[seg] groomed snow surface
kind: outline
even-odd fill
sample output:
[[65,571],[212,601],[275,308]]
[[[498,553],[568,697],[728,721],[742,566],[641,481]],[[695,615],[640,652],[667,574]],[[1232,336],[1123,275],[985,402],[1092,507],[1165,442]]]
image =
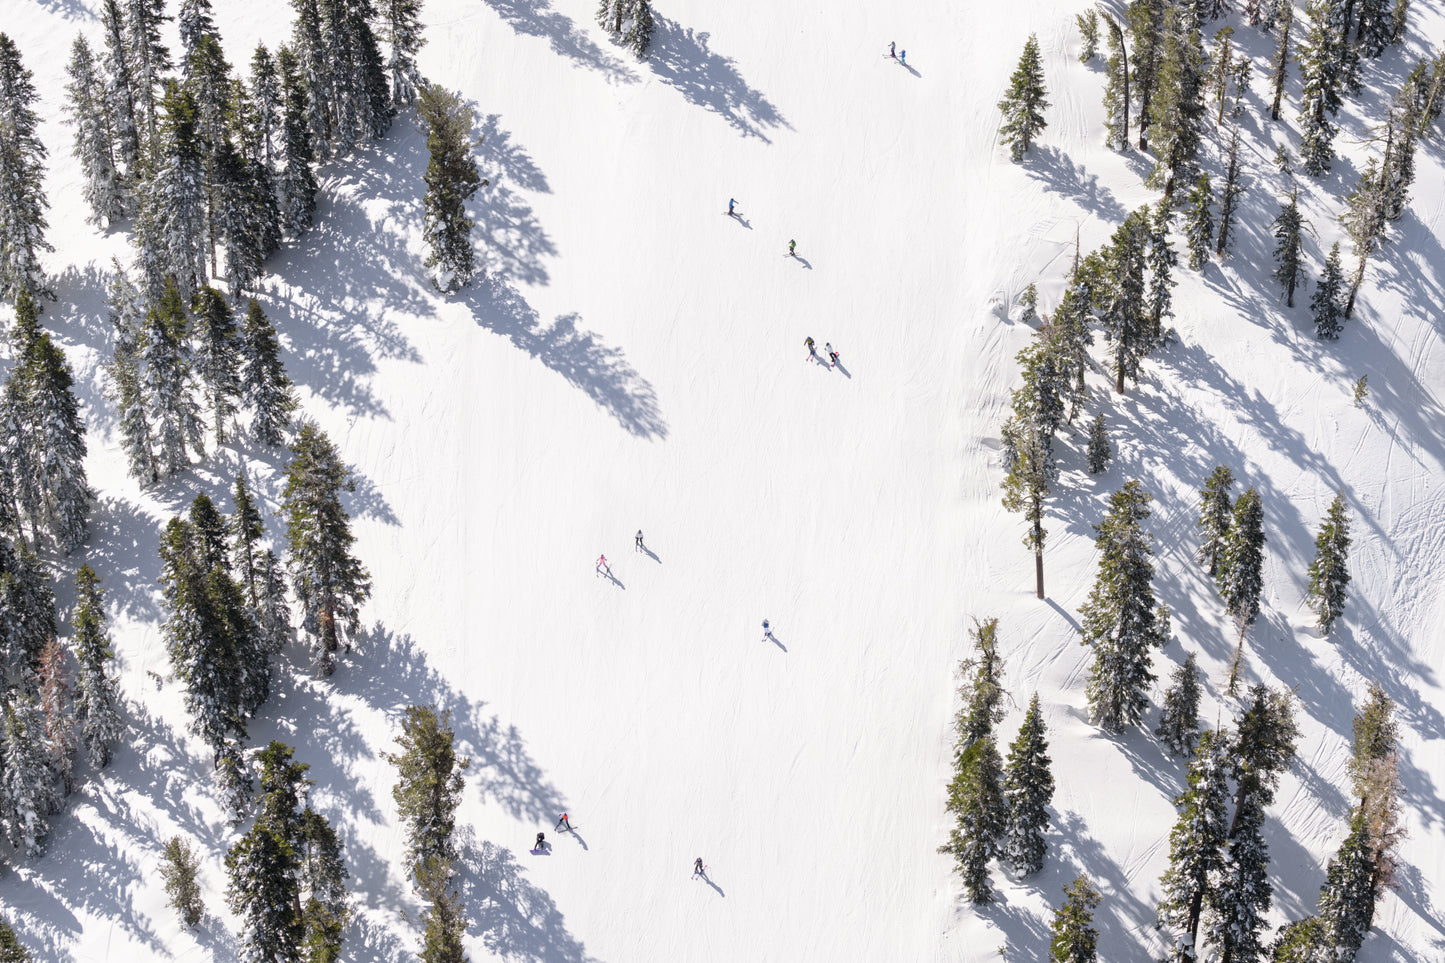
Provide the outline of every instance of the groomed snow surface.
[[[1105,413],[1118,456],[1105,475],[1086,475],[1080,426],[1061,436],[1064,476],[1048,508],[1047,601],[1036,601],[1021,519],[1000,509],[998,431],[1030,331],[997,310],[1032,281],[1051,311],[1075,251],[1101,245],[1128,211],[1158,197],[1141,183],[1147,160],[1102,147],[1101,69],[1077,63],[1076,3],[659,2],[654,50],[639,64],[592,25],[593,0],[427,0],[422,71],[476,104],[484,188],[474,206],[487,280],[448,298],[426,285],[420,231],[425,144],[405,114],[386,139],[325,167],[318,228],[273,259],[265,302],[310,415],[341,447],[360,481],[347,503],[376,594],[364,611],[369,637],[328,681],[310,678],[301,646],[288,652],[250,741],[285,740],[311,768],[313,802],[343,834],[357,908],[343,955],[356,962],[411,959],[420,906],[403,874],[388,752],[407,704],[445,708],[471,762],[461,811],[469,956],[478,961],[1044,960],[1050,910],[1081,871],[1098,883],[1101,958],[1145,962],[1165,945],[1153,917],[1184,767],[1142,730],[1109,738],[1087,723],[1077,612],[1096,574],[1092,535],[1109,493],[1134,476],[1154,495],[1158,596],[1174,610],[1175,641],[1154,662],[1160,678],[1192,651],[1209,677],[1203,719],[1229,721],[1237,705],[1222,689],[1236,637],[1212,585],[1192,559],[1196,490],[1216,463],[1262,493],[1268,537],[1264,610],[1248,637],[1243,678],[1296,689],[1304,739],[1268,822],[1277,924],[1307,914],[1344,827],[1352,706],[1377,679],[1399,706],[1408,833],[1400,890],[1383,900],[1361,961],[1445,959],[1445,722],[1440,664],[1445,647],[1445,349],[1445,177],[1440,133],[1421,147],[1412,205],[1368,275],[1357,317],[1333,345],[1314,340],[1305,296],[1287,311],[1270,280],[1270,222],[1287,182],[1270,164],[1274,143],[1298,131],[1268,122],[1262,71],[1243,118],[1249,191],[1227,263],[1177,274],[1177,343],[1146,362],[1144,382],[1121,397],[1096,373],[1086,419]],[[74,32],[99,40],[96,0],[0,0],[0,20],[36,76],[50,157],[50,267],[59,297],[42,318],[68,349],[90,433],[89,475],[100,496],[86,549],[54,563],[67,606],[74,567],[87,560],[103,578],[132,726],[127,747],[56,816],[47,852],[0,877],[2,907],[40,960],[232,960],[237,950],[221,857],[233,839],[163,651],[156,546],[160,526],[203,490],[229,511],[232,480],[243,466],[274,513],[286,454],[243,443],[144,493],[126,477],[101,368],[112,341],[102,301],[112,256],[127,256],[126,234],[87,227],[59,105]],[[944,842],[956,677],[973,618],[999,617],[1012,702],[1001,733],[1011,740],[1032,691],[1042,696],[1058,786],[1046,868],[980,910],[963,900]],[[1366,93],[1347,104],[1337,170],[1301,185],[1317,273],[1383,98],[1445,27],[1441,4],[1415,0],[1408,41],[1365,69]],[[1303,598],[1315,530],[1338,489],[1354,514],[1351,600],[1334,637],[1320,639]],[[1029,32],[1038,32],[1052,104],[1041,146],[1018,166],[996,142],[997,102]],[[189,933],[166,906],[157,870],[163,841],[179,833],[203,851],[207,922]],[[289,37],[290,9],[280,0],[224,1],[216,13],[231,62]],[[839,369],[807,362],[804,337],[840,350]],[[1272,41],[1242,27],[1235,36],[1264,68]],[[556,844],[548,858],[527,854],[538,829]],[[1350,388],[1365,373],[1371,395],[1354,408]],[[906,68],[883,57],[890,39],[909,54]],[[564,809],[577,832],[552,834]],[[593,574],[605,552],[615,579]]]

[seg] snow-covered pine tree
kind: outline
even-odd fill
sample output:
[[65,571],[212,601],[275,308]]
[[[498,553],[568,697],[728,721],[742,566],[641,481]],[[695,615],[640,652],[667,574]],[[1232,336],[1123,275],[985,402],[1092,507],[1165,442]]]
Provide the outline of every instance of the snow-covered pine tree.
[[1270,10],[1280,10],[1280,36],[1272,62],[1273,96],[1271,106],[1271,120],[1278,122],[1281,118],[1284,88],[1288,74],[1288,69],[1292,48],[1290,35],[1293,24],[1293,3],[1290,1],[1278,4],[1270,3]]
[[1222,259],[1226,254],[1230,230],[1232,226],[1234,214],[1245,188],[1241,178],[1239,156],[1239,130],[1231,124],[1224,185],[1219,197],[1219,222],[1215,256]]
[[650,0],[632,0],[631,23],[623,38],[624,45],[631,50],[638,60],[644,59],[655,29],[655,21],[651,6]]
[[1045,830],[1049,822],[1048,807],[1053,797],[1054,781],[1051,773],[1046,728],[1041,716],[1038,694],[1034,693],[1020,731],[1009,751],[1003,785],[1007,816],[1001,855],[1019,875],[1025,876],[1041,870],[1046,852]]
[[416,55],[426,41],[422,34],[420,19],[421,0],[380,0],[381,33],[391,52],[387,63],[391,81],[391,94],[394,104],[413,104],[423,83],[416,61]]
[[433,707],[410,706],[405,710],[400,734],[396,738],[400,752],[382,754],[382,758],[397,768],[397,781],[392,792],[406,836],[406,862],[408,874],[415,876],[427,861],[436,861],[449,868],[457,856],[453,836],[456,809],[460,801],[463,784],[461,774],[470,764],[470,758],[457,756],[449,712],[438,715]]
[[480,178],[472,153],[471,136],[473,113],[459,95],[434,84],[423,86],[417,113],[426,132],[430,159],[424,178],[427,185],[423,234],[430,252],[425,263],[431,271],[432,282],[439,291],[450,292],[467,285],[476,269],[471,236],[473,225],[464,206],[478,189]]
[[254,780],[239,740],[226,739],[215,758],[212,780],[220,794],[222,800],[230,811],[230,823],[238,826],[248,815],[254,790]]
[[370,0],[352,0],[349,12],[349,20],[357,53],[357,75],[355,84],[360,103],[360,136],[383,137],[398,112],[391,95],[390,80],[377,38],[370,24],[376,15]]
[[231,567],[247,598],[248,605],[254,614],[260,605],[261,592],[258,560],[262,552],[260,543],[265,531],[261,516],[242,471],[237,476],[233,491],[234,509],[227,522],[227,530],[230,537]]
[[179,836],[172,836],[163,849],[160,873],[168,899],[168,905],[175,909],[186,927],[194,927],[201,921],[204,911],[201,889],[197,880],[200,860],[188,841]]
[[952,855],[969,899],[975,903],[988,903],[994,900],[988,872],[988,864],[1002,853],[1003,836],[1007,821],[1007,807],[1002,790],[1002,763],[993,738],[990,734],[976,741],[957,757],[955,778],[950,783],[946,810],[955,816],[956,824],[950,831],[949,841],[939,848],[939,852]]
[[169,51],[161,39],[163,24],[171,18],[164,14],[165,0],[125,0],[125,32],[134,103],[145,126],[146,152],[154,156],[157,150],[159,137],[159,91],[162,87],[164,76],[171,68]]
[[1122,27],[1105,12],[1104,17],[1108,30],[1106,42],[1110,54],[1105,66],[1106,82],[1104,100],[1106,115],[1106,145],[1120,151],[1127,151],[1129,147],[1129,127],[1131,95],[1128,51]]
[[258,43],[251,60],[249,83],[246,90],[252,108],[255,145],[254,155],[265,165],[272,178],[276,176],[277,165],[282,153],[282,133],[284,102],[280,76],[276,61],[264,44]]
[[1309,567],[1308,603],[1317,615],[1317,625],[1322,635],[1329,636],[1335,621],[1343,614],[1349,581],[1348,560],[1350,519],[1342,491],[1336,495],[1327,512],[1315,541],[1316,555]]
[[215,443],[218,448],[227,442],[227,425],[234,421],[237,401],[241,394],[239,371],[242,352],[234,317],[228,299],[220,292],[207,284],[197,295],[194,306],[195,370],[204,386],[211,410]]
[[1217,581],[1227,612],[1239,623],[1241,636],[1258,615],[1262,582],[1264,534],[1262,504],[1258,491],[1252,486],[1234,501],[1230,526],[1220,552]]
[[1222,733],[1206,730],[1201,736],[1188,773],[1188,789],[1174,801],[1180,813],[1170,836],[1170,866],[1160,881],[1164,893],[1158,908],[1158,923],[1176,930],[1172,959],[1180,963],[1189,963],[1196,958],[1196,942],[1206,896],[1211,892],[1217,875],[1223,870],[1228,819],[1227,812],[1230,739]]
[[1147,342],[1154,345],[1164,345],[1170,337],[1164,326],[1165,319],[1172,317],[1172,289],[1177,283],[1173,278],[1173,269],[1177,266],[1178,258],[1169,237],[1173,212],[1168,202],[1160,200],[1149,223],[1149,234],[1146,261],[1150,274],[1148,309]]
[[978,655],[960,661],[959,675],[963,681],[959,688],[960,708],[955,717],[956,755],[960,754],[974,742],[993,732],[993,728],[1003,717],[1002,701],[1005,694],[1002,684],[1004,666],[998,647],[996,617],[980,622],[976,620],[969,633]]
[[284,166],[279,176],[278,187],[282,228],[294,237],[302,235],[312,224],[318,188],[313,169],[314,157],[313,141],[307,118],[311,115],[311,98],[302,77],[298,60],[289,48],[283,46],[278,50],[277,65],[281,80],[283,104],[282,135]]
[[143,364],[142,393],[149,415],[158,471],[163,476],[169,476],[190,467],[190,451],[203,456],[203,425],[198,404],[193,394],[191,366],[184,345],[188,323],[184,303],[174,284],[168,280],[162,300],[148,315],[141,356]]
[[1081,45],[1078,59],[1080,63],[1089,63],[1097,56],[1099,43],[1099,17],[1096,9],[1090,8],[1081,14],[1076,14],[1075,20],[1079,30]]
[[340,492],[355,490],[350,471],[341,461],[338,450],[314,423],[304,423],[291,447],[293,458],[287,469],[281,509],[286,519],[288,544],[287,557],[293,588],[302,610],[302,627],[312,637],[316,668],[328,675],[334,671],[338,653],[360,629],[359,607],[370,597],[370,577],[360,562],[350,553],[354,538],[350,530],[349,517],[340,503]]
[[1298,284],[1305,276],[1304,262],[1302,256],[1302,234],[1305,229],[1305,223],[1298,207],[1298,191],[1293,189],[1271,225],[1273,236],[1278,240],[1274,252],[1274,259],[1277,266],[1272,276],[1281,283],[1284,289],[1287,307],[1292,308],[1295,291]]
[[[69,796],[75,789],[73,776],[76,747],[76,729],[67,655],[58,638],[53,636],[46,642],[39,661],[38,684],[39,708],[43,724],[43,743],[48,764],[52,772],[59,779],[64,795]],[[55,810],[62,808],[58,794],[55,798]]]
[[255,963],[263,961],[299,960],[304,921],[296,910],[299,905],[300,858],[294,847],[270,821],[258,819],[251,829],[230,848],[225,859],[229,882],[226,896],[229,908],[241,919],[241,959]]
[[1080,279],[1081,266],[1072,279],[1048,324],[1046,331],[1053,363],[1062,373],[1064,394],[1068,404],[1067,420],[1072,423],[1082,409],[1087,393],[1084,374],[1092,367],[1088,349],[1093,345],[1093,336],[1088,326],[1089,298],[1090,281]]
[[23,507],[34,529],[67,553],[79,546],[88,534],[87,515],[93,495],[87,483],[84,461],[87,450],[84,425],[72,389],[74,380],[61,349],[55,346],[48,333],[42,332],[25,346],[20,362],[12,376],[25,386],[23,444],[31,450],[24,461],[32,475],[22,490],[32,492],[35,499]]
[[152,428],[142,388],[140,365],[136,344],[117,339],[114,357],[106,369],[111,382],[110,397],[116,402],[122,447],[126,451],[129,474],[144,486],[159,481],[160,466],[155,454]]
[[1158,86],[1160,66],[1163,59],[1165,39],[1164,30],[1167,4],[1162,0],[1132,0],[1126,10],[1125,18],[1129,31],[1133,57],[1132,93],[1137,109],[1139,131],[1138,148],[1143,151],[1148,151],[1148,130],[1154,118],[1151,111],[1152,99]]
[[[312,158],[323,160],[331,156],[332,125],[330,119],[334,107],[335,89],[333,65],[322,37],[322,19],[318,0],[291,0],[296,15],[291,48],[295,58],[296,80],[292,87],[305,92],[304,104],[305,126],[309,133],[305,138],[309,146],[308,163]],[[278,52],[278,67],[282,63]],[[288,152],[290,134],[288,130]]]
[[460,896],[452,881],[454,871],[450,865],[438,859],[429,859],[417,870],[417,890],[428,905],[422,914],[423,931],[418,956],[420,963],[466,963],[467,959],[463,943],[467,922]]
[[1064,888],[1065,901],[1054,913],[1050,926],[1050,963],[1097,963],[1097,930],[1093,924],[1093,909],[1100,903],[1101,895],[1086,876],[1081,875]]
[[59,796],[44,744],[44,717],[29,695],[17,688],[9,693],[3,711],[3,750],[0,754],[0,823],[10,844],[29,857],[38,856],[49,829],[47,815],[59,809]]
[[1232,834],[1228,840],[1214,885],[1207,893],[1208,910],[1204,937],[1206,942],[1218,948],[1221,960],[1258,961],[1264,952],[1261,936],[1272,901],[1272,886],[1269,880],[1269,853],[1262,834],[1264,810],[1257,800],[1250,798],[1235,815]]
[[1041,322],[1037,309],[1038,299],[1036,284],[1030,283],[1018,297],[1015,302],[1023,308],[1019,318],[1019,322],[1033,328],[1040,326]]
[[33,958],[30,953],[20,941],[12,926],[4,919],[0,917],[0,963],[32,963]]
[[1356,268],[1352,275],[1344,306],[1344,318],[1351,318],[1358,293],[1363,281],[1368,259],[1381,241],[1387,224],[1386,213],[1387,204],[1382,187],[1381,175],[1374,158],[1370,158],[1356,185],[1347,197],[1345,211],[1339,216],[1352,242],[1352,252],[1357,258]]
[[1091,425],[1089,443],[1087,451],[1088,471],[1092,474],[1099,474],[1106,470],[1113,453],[1108,437],[1103,414],[1097,414]]
[[44,193],[44,169],[47,151],[38,133],[38,122],[34,107],[37,97],[31,72],[23,65],[18,48],[6,34],[0,31],[0,239],[0,298],[14,300],[22,291],[36,297],[48,293],[39,259],[41,253],[54,250],[45,238],[47,200]]
[[1222,126],[1232,70],[1234,64],[1232,39],[1235,29],[1227,24],[1215,34],[1212,43],[1213,50],[1208,59],[1208,87],[1217,102],[1216,124]]
[[132,77],[125,31],[125,18],[118,0],[102,0],[100,16],[105,43],[103,93],[108,113],[108,124],[113,136],[114,157],[123,167],[126,181],[136,180],[139,174],[138,163],[140,143],[136,117]]
[[1376,896],[1373,880],[1375,864],[1371,850],[1365,807],[1361,806],[1352,810],[1348,835],[1328,864],[1326,881],[1320,892],[1318,901],[1319,919],[1331,952],[1328,958],[1333,963],[1352,963],[1373,924]]
[[138,228],[150,234],[162,257],[161,276],[172,277],[181,297],[189,302],[207,279],[206,257],[207,247],[204,148],[200,136],[196,106],[190,92],[168,80],[162,104],[165,113],[154,172],[143,187]]
[[1195,655],[1190,653],[1185,662],[1176,668],[1171,676],[1171,684],[1165,692],[1159,726],[1154,733],[1173,755],[1192,755],[1199,737],[1198,712],[1200,693],[1199,674]]
[[78,668],[75,703],[76,714],[89,761],[95,768],[105,768],[125,730],[125,724],[120,714],[120,698],[111,667],[114,655],[110,645],[99,578],[89,565],[82,565],[75,577],[77,600],[73,619],[75,652]]
[[1197,158],[1205,124],[1206,108],[1204,100],[1205,75],[1208,67],[1195,19],[1184,6],[1169,6],[1164,18],[1162,51],[1157,74],[1157,88],[1150,102],[1149,125],[1156,139],[1155,148],[1158,161],[1148,181],[1163,190],[1165,201],[1172,200],[1177,187],[1195,181],[1198,169]]
[[1014,162],[1020,162],[1034,140],[1048,126],[1042,112],[1049,106],[1036,34],[1031,34],[1025,45],[1017,66],[1010,79],[1010,86],[998,106],[1005,119],[998,132],[1000,139],[1010,147],[1011,157]]
[[1341,0],[1309,0],[1304,8],[1310,23],[1298,55],[1303,84],[1299,121],[1302,135],[1300,154],[1304,170],[1312,176],[1318,176],[1328,171],[1336,155],[1332,145],[1339,128],[1330,118],[1337,115],[1342,105],[1342,89],[1347,78],[1346,51],[1341,43],[1343,12]]
[[126,197],[122,181],[116,167],[114,141],[104,80],[99,74],[93,53],[83,35],[76,35],[67,69],[68,76],[66,110],[69,124],[75,128],[73,154],[79,160],[84,181],[82,193],[91,213],[87,219],[89,223],[106,228],[120,220],[125,214]]
[[292,384],[285,372],[275,331],[256,300],[252,299],[249,303],[241,337],[240,394],[253,416],[252,431],[259,440],[268,445],[280,445],[284,439],[284,432],[290,428],[298,405]]
[[261,554],[258,567],[261,589],[260,607],[257,618],[262,643],[270,654],[278,654],[292,638],[291,615],[290,605],[287,598],[284,568],[272,550],[268,549]]
[[1372,788],[1371,771],[1375,764],[1396,754],[1398,743],[1398,724],[1394,717],[1394,704],[1381,685],[1375,681],[1368,684],[1365,702],[1357,711],[1352,724],[1353,741],[1351,758],[1348,767],[1356,799],[1367,801]]
[[215,25],[211,0],[180,0],[177,18],[177,23],[182,46],[182,68],[188,78],[196,64],[202,41],[206,39],[219,43],[219,36]]
[[33,552],[0,536],[0,664],[0,678],[13,685],[33,677],[36,663],[46,643],[56,633],[56,613],[54,596],[46,569]]
[[1200,270],[1208,263],[1214,239],[1213,194],[1208,172],[1201,172],[1195,182],[1188,199],[1189,212],[1185,227],[1186,241],[1190,252],[1189,267],[1194,270]]
[[1158,618],[1152,586],[1152,539],[1139,524],[1150,516],[1149,503],[1152,499],[1137,479],[1130,481],[1110,497],[1110,511],[1100,524],[1095,526],[1100,557],[1099,572],[1091,593],[1079,612],[1083,617],[1082,642],[1095,651],[1087,688],[1092,720],[1107,731],[1114,732],[1138,722],[1147,703],[1147,688],[1154,678],[1150,670],[1151,649],[1163,646],[1168,638]]
[[1146,290],[1145,271],[1151,234],[1148,208],[1142,208],[1130,214],[1115,232],[1105,254],[1094,297],[1098,320],[1104,331],[1106,341],[1113,347],[1112,373],[1115,377],[1115,391],[1124,392],[1126,379],[1138,380],[1141,361],[1158,345],[1151,335],[1152,324]]
[[349,895],[345,886],[349,873],[345,866],[342,841],[325,817],[308,806],[299,817],[296,834],[301,865],[301,884],[303,933],[302,946],[307,961],[339,960],[344,927],[351,914]]
[[1409,189],[1415,178],[1414,155],[1418,138],[1415,110],[1408,87],[1403,87],[1395,93],[1385,129],[1385,152],[1380,178],[1383,213],[1388,220],[1397,220],[1402,217],[1409,198]]
[[1004,491],[1002,503],[1007,511],[1021,513],[1029,526],[1023,540],[1025,547],[1033,551],[1035,559],[1036,598],[1044,599],[1043,551],[1048,530],[1043,527],[1045,500],[1058,476],[1058,467],[1048,440],[1037,424],[1021,419],[1016,415],[1005,425],[1004,435],[1011,443],[1013,457],[1002,486]]
[[1340,301],[1343,279],[1338,242],[1334,242],[1326,260],[1324,268],[1311,299],[1310,305],[1315,324],[1317,337],[1322,340],[1337,340],[1343,328],[1342,307]]
[[[238,178],[234,163],[228,170],[219,168],[221,153],[226,144],[231,123],[240,119],[231,117],[231,69],[217,39],[208,33],[198,38],[196,50],[186,59],[184,88],[190,95],[195,111],[195,132],[203,170],[204,217],[210,262],[210,275],[218,275],[217,246],[221,231],[218,220],[223,197],[234,189],[232,185]],[[203,283],[206,276],[203,271],[198,283]]]

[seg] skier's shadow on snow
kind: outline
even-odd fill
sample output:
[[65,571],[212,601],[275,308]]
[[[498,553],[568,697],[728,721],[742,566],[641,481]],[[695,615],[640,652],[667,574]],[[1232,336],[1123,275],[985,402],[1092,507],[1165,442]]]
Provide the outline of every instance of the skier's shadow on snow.
[[626,586],[609,570],[602,573],[607,580],[621,589],[626,590]]
[[725,893],[704,871],[702,874],[698,874],[702,880],[706,883],[722,897],[727,898]]
[[576,839],[576,841],[580,844],[584,851],[588,851],[591,849],[574,826],[570,829],[565,831],[560,835],[566,835]]
[[836,364],[837,369],[849,379],[851,380],[852,376],[850,371],[843,365],[841,361],[837,361]]
[[730,215],[730,218],[743,227],[749,230],[753,229],[750,223],[740,214],[734,214]]
[[773,634],[769,634],[767,638],[780,648],[785,654],[789,651],[785,645]]
[[915,78],[921,78],[921,73],[911,65],[900,61],[900,66]]
[[640,552],[659,564],[661,564],[661,558],[649,548],[644,545],[640,547]]
[[809,270],[813,270],[811,263],[806,259],[801,256],[795,254],[789,255],[805,268]]

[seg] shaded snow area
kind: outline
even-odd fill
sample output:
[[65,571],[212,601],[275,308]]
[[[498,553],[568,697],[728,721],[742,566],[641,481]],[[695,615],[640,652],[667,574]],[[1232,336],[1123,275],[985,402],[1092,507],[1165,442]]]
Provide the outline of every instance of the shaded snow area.
[[[1272,164],[1275,142],[1297,143],[1298,71],[1292,68],[1286,124],[1268,122],[1269,39],[1245,26],[1235,36],[1259,67],[1242,124],[1247,186],[1227,262],[1177,271],[1175,343],[1152,356],[1124,396],[1096,371],[1085,416],[1057,439],[1064,474],[1048,505],[1047,600],[1036,601],[1022,518],[1001,510],[999,432],[1030,331],[1009,303],[1033,281],[1046,314],[1058,303],[1078,238],[1087,254],[1158,193],[1142,185],[1148,160],[1103,146],[1102,68],[1078,63],[1077,5],[1029,0],[1000,4],[658,0],[654,50],[640,64],[593,25],[594,0],[426,0],[422,72],[474,103],[483,187],[471,205],[485,278],[446,297],[427,284],[421,230],[426,144],[407,112],[383,139],[322,167],[318,227],[269,261],[263,301],[305,405],[358,473],[346,504],[376,591],[363,611],[368,636],[326,681],[311,677],[303,649],[288,650],[250,740],[293,743],[315,782],[310,798],[343,835],[356,905],[343,956],[359,962],[413,959],[421,904],[404,874],[389,752],[406,705],[445,708],[471,765],[459,814],[469,957],[476,961],[962,961],[1046,959],[1049,912],[1081,871],[1098,884],[1101,958],[1142,963],[1163,953],[1155,915],[1184,768],[1143,728],[1110,737],[1087,722],[1079,611],[1095,576],[1094,530],[1110,493],[1135,476],[1153,496],[1158,598],[1174,611],[1174,640],[1154,660],[1160,681],[1192,651],[1207,678],[1201,722],[1230,721],[1239,704],[1223,688],[1237,637],[1212,582],[1193,560],[1197,490],[1217,463],[1262,495],[1267,540],[1263,609],[1246,642],[1242,678],[1295,689],[1303,738],[1266,823],[1277,924],[1311,913],[1327,860],[1345,834],[1353,706],[1376,679],[1398,706],[1407,840],[1399,889],[1382,901],[1361,962],[1445,959],[1445,346],[1445,137],[1423,143],[1409,211],[1396,223],[1338,343],[1315,340],[1306,295],[1287,310],[1271,278],[1271,221],[1288,183]],[[242,443],[145,492],[128,478],[101,364],[112,348],[103,299],[113,256],[129,257],[125,228],[105,235],[85,224],[70,129],[58,122],[68,48],[77,30],[99,44],[98,0],[0,0],[0,23],[35,74],[50,159],[49,268],[59,298],[41,318],[67,350],[90,433],[89,474],[99,495],[86,548],[54,563],[64,605],[81,560],[103,577],[130,725],[127,744],[57,815],[45,853],[0,876],[0,905],[40,960],[232,960],[237,951],[222,856],[234,838],[160,640],[159,529],[202,491],[228,512],[235,473],[248,470],[276,545],[284,452]],[[973,618],[997,617],[1010,697],[1000,731],[1012,740],[1033,691],[1040,693],[1057,783],[1045,869],[1019,882],[994,869],[1001,902],[974,909],[945,855],[957,674]],[[1441,3],[1414,0],[1409,38],[1364,69],[1365,92],[1346,103],[1335,171],[1301,183],[1311,275],[1318,274],[1388,94],[1445,30]],[[1351,599],[1332,637],[1320,638],[1304,597],[1315,532],[1337,490],[1354,516]],[[1029,33],[1038,33],[1051,105],[1040,145],[1016,166],[997,142],[998,102]],[[231,63],[288,38],[291,12],[280,0],[217,1],[217,22]],[[166,904],[158,872],[163,841],[179,833],[200,849],[207,922],[186,932]],[[1102,411],[1118,454],[1104,475],[1084,471],[1088,420]],[[807,359],[806,336],[841,352],[837,368]],[[1211,125],[1206,161],[1219,187],[1220,145]],[[527,853],[539,829],[556,842],[548,859]],[[1371,393],[1357,408],[1350,390],[1364,374]],[[562,810],[577,831],[553,837]]]

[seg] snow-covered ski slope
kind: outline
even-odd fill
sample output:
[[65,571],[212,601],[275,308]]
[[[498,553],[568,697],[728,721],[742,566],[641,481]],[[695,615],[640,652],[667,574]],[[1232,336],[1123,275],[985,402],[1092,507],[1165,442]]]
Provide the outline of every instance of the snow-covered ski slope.
[[[1159,598],[1174,610],[1175,640],[1155,662],[1159,676],[1194,651],[1208,675],[1210,725],[1236,708],[1222,688],[1235,637],[1211,583],[1192,561],[1195,490],[1217,463],[1262,492],[1268,536],[1264,609],[1246,644],[1243,677],[1297,690],[1305,738],[1268,821],[1277,923],[1308,913],[1344,825],[1352,704],[1375,678],[1399,704],[1409,833],[1400,890],[1383,901],[1362,961],[1445,959],[1445,684],[1445,486],[1445,181],[1440,134],[1421,148],[1411,208],[1370,270],[1358,314],[1335,345],[1314,340],[1304,296],[1286,311],[1267,277],[1280,176],[1269,163],[1273,139],[1297,134],[1268,121],[1262,72],[1243,123],[1250,183],[1229,262],[1177,275],[1178,343],[1146,362],[1144,382],[1118,397],[1094,374],[1088,416],[1104,412],[1119,456],[1104,476],[1083,472],[1084,432],[1064,433],[1064,478],[1048,508],[1047,601],[1036,601],[1021,520],[1000,509],[997,431],[1029,331],[995,309],[1034,280],[1051,311],[1075,248],[1101,245],[1128,211],[1158,197],[1141,183],[1147,162],[1102,147],[1101,71],[1077,62],[1076,4],[661,2],[654,51],[638,64],[592,25],[593,0],[427,0],[423,71],[476,103],[485,187],[474,204],[489,280],[448,298],[426,285],[420,230],[425,144],[405,115],[387,139],[326,167],[318,228],[273,260],[266,305],[307,408],[356,466],[356,548],[375,578],[368,639],[327,682],[310,679],[300,647],[289,653],[251,741],[286,740],[313,769],[313,802],[342,829],[357,902],[344,957],[364,962],[411,958],[419,906],[401,870],[389,751],[403,707],[426,702],[447,710],[470,764],[460,818],[472,960],[603,961],[1041,960],[1063,884],[1086,872],[1106,894],[1097,914],[1103,959],[1145,962],[1163,946],[1153,915],[1184,767],[1143,731],[1107,738],[1086,722],[1077,611],[1094,579],[1093,530],[1109,493],[1134,476],[1155,496]],[[15,39],[44,96],[57,302],[46,311],[77,369],[100,501],[83,555],[104,580],[132,721],[131,744],[58,815],[47,853],[0,877],[0,903],[41,960],[233,959],[222,855],[234,837],[209,785],[209,753],[191,736],[159,635],[158,528],[202,490],[230,508],[229,486],[243,465],[274,510],[284,454],[245,445],[213,454],[192,473],[143,493],[126,478],[99,362],[110,352],[103,286],[125,237],[87,228],[58,107],[73,32],[99,40],[95,0],[0,0],[0,26]],[[1001,732],[1010,740],[1035,689],[1045,706],[1058,786],[1046,868],[979,911],[966,904],[944,855],[955,675],[973,618],[999,617],[1012,702]],[[1407,45],[1366,68],[1367,93],[1348,104],[1337,172],[1302,184],[1316,272],[1363,157],[1366,117],[1445,26],[1441,4],[1416,0]],[[1338,489],[1355,515],[1352,598],[1334,638],[1320,639],[1302,599],[1314,531]],[[1029,32],[1044,50],[1051,126],[1022,166],[996,144],[997,102]],[[162,841],[179,832],[204,850],[208,923],[189,934],[165,905],[157,871]],[[232,63],[289,35],[290,10],[279,0],[217,0],[219,25]],[[840,350],[840,369],[807,362],[804,337]],[[1245,27],[1236,36],[1264,67],[1271,42]],[[538,829],[556,844],[550,858],[527,854]],[[1357,409],[1349,389],[1364,373],[1372,393]],[[884,58],[889,40],[908,52],[907,69]],[[551,833],[565,809],[577,833]],[[615,580],[593,574],[606,552]],[[700,854],[709,879],[688,879]]]

